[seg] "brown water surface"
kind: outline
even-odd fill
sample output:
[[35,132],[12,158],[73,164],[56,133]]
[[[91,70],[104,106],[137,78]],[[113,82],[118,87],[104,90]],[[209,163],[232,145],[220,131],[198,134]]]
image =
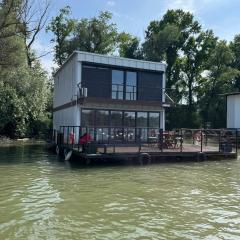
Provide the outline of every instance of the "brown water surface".
[[240,239],[240,160],[233,160],[214,162],[164,164],[152,165],[146,167],[130,166],[126,167],[120,166],[91,167],[85,168],[59,160],[55,155],[45,151],[42,146],[23,146],[0,148],[0,240],[25,239],[99,239],[103,240],[112,239],[231,239]]

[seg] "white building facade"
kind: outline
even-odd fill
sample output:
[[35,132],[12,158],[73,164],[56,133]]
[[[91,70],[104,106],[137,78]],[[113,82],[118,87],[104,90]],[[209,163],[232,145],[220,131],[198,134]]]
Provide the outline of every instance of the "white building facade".
[[158,127],[165,130],[165,108],[170,106],[165,103],[166,68],[166,64],[118,57],[75,51],[60,68],[56,73],[54,77],[53,119],[53,130],[60,131],[60,126],[78,126],[91,127],[106,126],[118,127],[125,126],[130,128],[143,127],[149,128],[152,127]]

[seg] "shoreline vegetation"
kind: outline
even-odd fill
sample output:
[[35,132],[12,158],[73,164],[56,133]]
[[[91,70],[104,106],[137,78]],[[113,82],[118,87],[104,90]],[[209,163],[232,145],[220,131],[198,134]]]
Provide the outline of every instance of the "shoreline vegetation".
[[[8,0],[0,2],[0,135],[15,139],[23,139],[27,136],[36,137],[45,135],[52,125],[53,76],[49,75],[43,67],[40,60],[47,52],[41,55],[34,50],[33,46],[39,39],[39,32],[44,31],[49,32],[52,37],[51,41],[54,45],[52,50],[57,68],[62,65],[74,50],[110,55],[116,54],[122,57],[158,62],[163,61],[167,63],[166,81],[166,92],[169,97],[167,98],[172,105],[166,112],[166,129],[183,128],[224,128],[226,124],[226,106],[225,99],[221,94],[240,91],[240,34],[236,34],[230,43],[216,36],[211,29],[205,29],[192,13],[180,9],[174,10],[169,10],[160,18],[150,22],[146,29],[142,39],[127,32],[119,30],[118,25],[113,22],[112,13],[107,11],[101,12],[95,17],[77,19],[72,17],[71,8],[67,6],[63,8],[49,21],[48,17],[51,1],[38,0],[41,10],[36,5],[36,0]],[[53,74],[57,69],[52,69]]]
[[0,136],[0,148],[3,147],[19,146],[22,145],[42,145],[47,143],[47,141],[45,139],[41,138],[22,138],[12,139],[5,136]]

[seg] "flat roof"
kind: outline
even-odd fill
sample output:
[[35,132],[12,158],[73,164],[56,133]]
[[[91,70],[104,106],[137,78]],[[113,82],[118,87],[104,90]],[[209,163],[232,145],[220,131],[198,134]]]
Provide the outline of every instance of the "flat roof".
[[56,75],[59,71],[73,56],[73,55],[77,55],[77,61],[101,64],[116,66],[123,67],[131,68],[148,70],[165,72],[166,70],[167,64],[162,62],[156,62],[143,60],[133,59],[116,56],[110,55],[106,55],[94,53],[79,51],[74,51],[66,60],[60,68],[59,66],[59,68],[54,75]]
[[240,95],[240,92],[231,92],[233,93],[220,94],[223,96],[227,96],[236,95]]

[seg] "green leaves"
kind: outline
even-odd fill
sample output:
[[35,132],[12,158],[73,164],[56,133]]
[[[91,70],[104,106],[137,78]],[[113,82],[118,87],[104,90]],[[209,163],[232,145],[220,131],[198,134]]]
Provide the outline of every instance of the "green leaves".
[[106,54],[113,53],[118,45],[118,35],[117,28],[115,24],[111,23],[112,14],[108,12],[100,12],[99,16],[88,19],[84,18],[79,20],[72,19],[70,16],[70,7],[66,7],[61,9],[59,15],[52,19],[52,20],[47,28],[47,31],[52,31],[54,35],[53,42],[55,42],[55,62],[60,66],[72,52],[76,50]]
[[21,137],[32,133],[32,127],[36,121],[39,121],[39,119],[43,119],[47,114],[46,110],[48,106],[49,98],[50,94],[50,90],[47,83],[47,78],[46,73],[42,70],[40,65],[37,62],[32,68],[24,67],[13,68],[9,73],[5,75],[0,77],[0,133],[8,135],[11,137]]
[[71,12],[69,6],[64,7],[66,8],[60,9],[59,15],[52,19],[49,25],[47,26],[46,31],[52,31],[54,34],[54,38],[51,39],[51,41],[56,43],[55,46],[55,61],[58,65],[62,65],[64,61],[68,56],[67,51],[67,39],[72,33],[75,28],[76,22],[75,20],[69,17]]

